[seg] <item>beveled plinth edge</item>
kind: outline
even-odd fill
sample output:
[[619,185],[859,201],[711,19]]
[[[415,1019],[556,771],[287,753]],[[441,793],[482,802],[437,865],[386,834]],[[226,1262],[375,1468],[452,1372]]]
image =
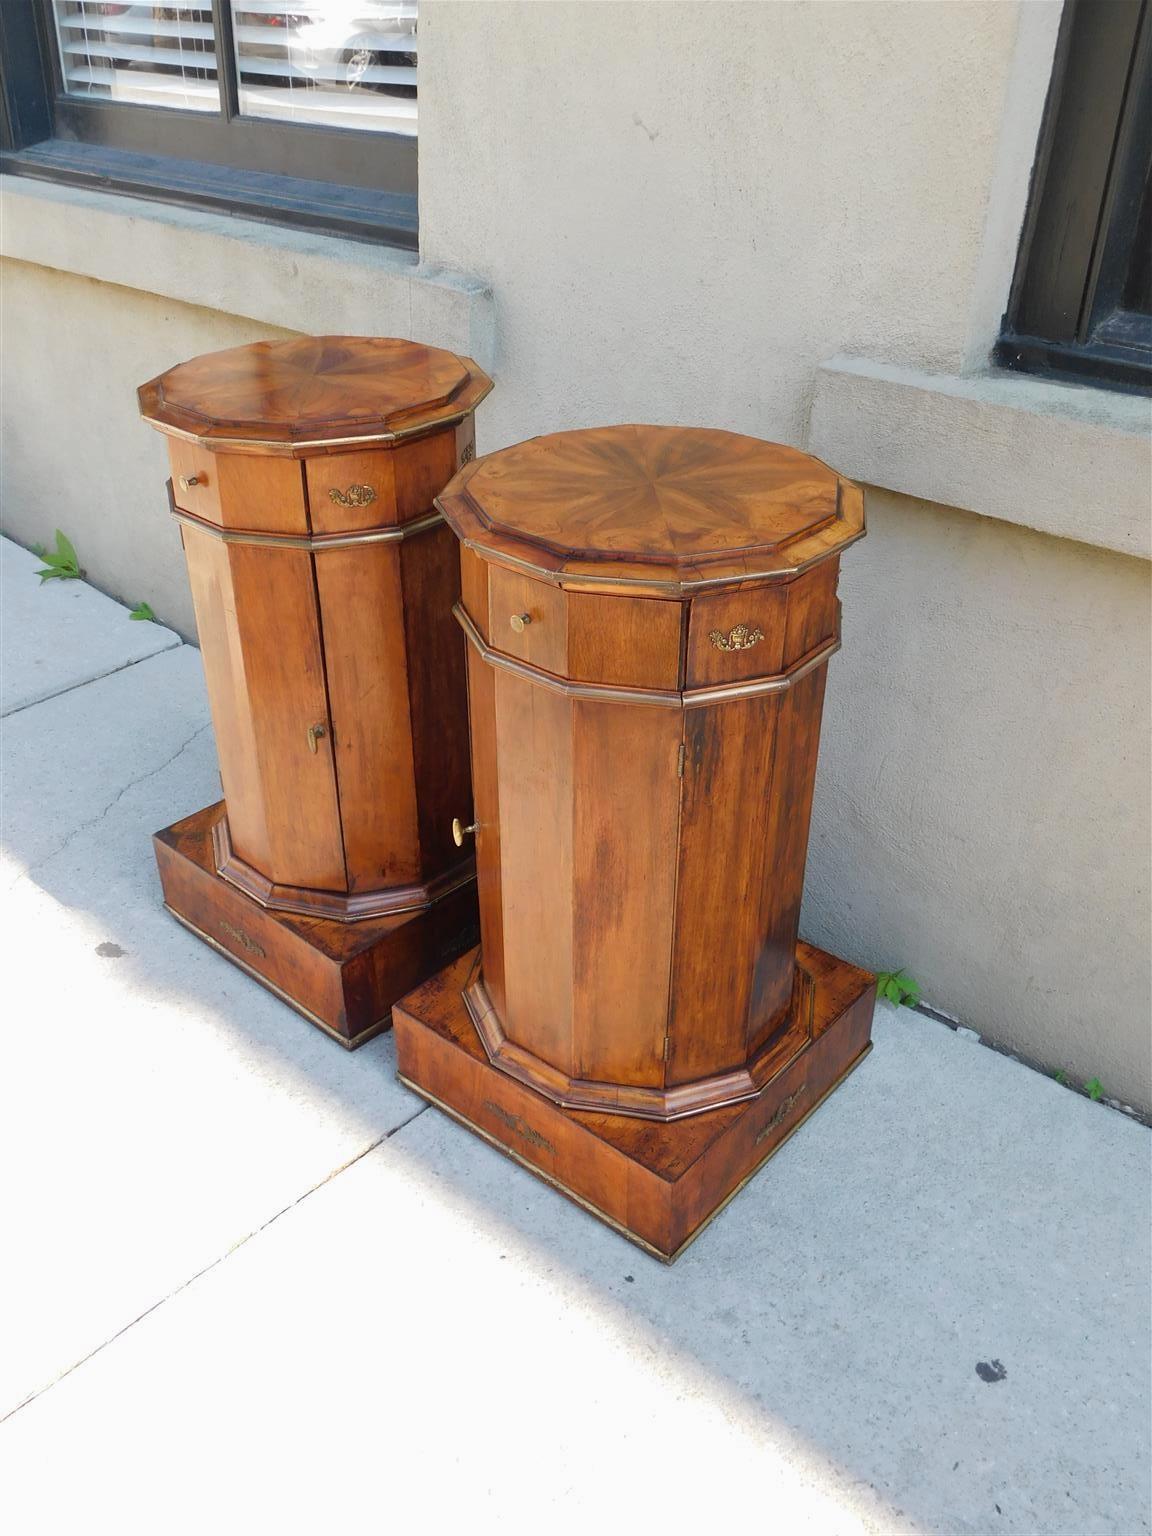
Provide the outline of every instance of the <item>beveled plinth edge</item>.
[[332,892],[274,882],[239,857],[232,845],[225,809],[212,828],[212,840],[217,874],[262,907],[303,916],[320,917],[343,923],[356,923],[372,918],[423,910],[462,886],[475,881],[475,858],[471,854],[433,880],[353,893]]
[[875,987],[857,968],[802,943],[797,950],[816,981],[817,1036],[759,1096],[737,1105],[666,1124],[570,1109],[558,1105],[493,1067],[485,1055],[460,992],[475,963],[476,952],[459,958],[394,1007],[393,1018],[400,1081],[641,1248],[665,1262],[673,1262],[813,1114],[869,1052]]
[[348,924],[329,919],[297,916],[263,908],[220,877],[215,870],[211,831],[223,808],[218,802],[154,834],[153,842],[166,908],[179,923],[346,1049],[354,1049],[390,1027],[392,1004],[418,982],[475,942],[478,931],[474,887],[465,885],[431,908]]
[[666,1087],[645,1087],[571,1077],[509,1039],[485,985],[480,965],[462,990],[464,1002],[491,1064],[563,1107],[657,1121],[666,1123],[740,1103],[759,1095],[811,1042],[815,993],[812,975],[797,961],[788,1013],[764,1045],[742,1068]]

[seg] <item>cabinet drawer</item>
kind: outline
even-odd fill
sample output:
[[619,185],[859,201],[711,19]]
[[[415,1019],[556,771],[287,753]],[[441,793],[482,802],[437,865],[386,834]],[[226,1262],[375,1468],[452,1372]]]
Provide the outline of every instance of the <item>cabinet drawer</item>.
[[168,443],[175,506],[218,526],[231,529],[301,536],[308,533],[301,464],[297,460],[267,456],[215,453],[198,444],[170,437]]
[[689,688],[747,680],[780,672],[782,665],[787,598],[785,587],[760,588],[695,598],[691,605],[687,651],[686,680]]
[[491,566],[489,570],[489,598],[487,632],[490,645],[495,649],[560,676],[567,675],[567,619],[565,594],[556,587],[501,567]]
[[356,532],[394,524],[397,519],[393,453],[386,449],[311,456],[306,462],[307,488],[312,530],[317,534]]

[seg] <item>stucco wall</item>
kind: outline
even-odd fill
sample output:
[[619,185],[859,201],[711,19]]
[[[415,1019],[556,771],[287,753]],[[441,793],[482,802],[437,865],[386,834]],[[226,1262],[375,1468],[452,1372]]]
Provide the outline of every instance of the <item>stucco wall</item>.
[[262,338],[289,334],[252,321],[16,261],[0,263],[0,322],[3,334],[1,444],[3,529],[20,542],[52,544],[56,527],[71,537],[90,580],[112,595],[129,602],[148,601],[157,615],[189,638],[195,630],[178,529],[168,514],[164,483],[170,473],[164,439],[138,419],[135,388],[182,358]]
[[[402,331],[474,351],[498,378],[477,426],[481,452],[544,430],[629,419],[725,426],[803,444],[820,365],[835,353],[956,376],[984,359],[1007,292],[1060,7],[1053,3],[583,4],[421,2],[421,267],[361,258],[345,243],[295,240],[185,214],[164,233],[172,259],[143,261],[144,220],[134,221],[120,276],[113,217],[101,221],[96,256],[75,239],[48,239],[38,266],[31,238],[4,267],[5,526],[25,543],[64,526],[97,584],[192,632],[178,539],[163,509],[164,446],[135,419],[135,385],[183,357],[292,328]],[[808,935],[867,965],[909,965],[936,1004],[1023,1053],[1149,1104],[1147,564],[946,506],[869,489],[870,536],[844,558],[845,646],[831,670],[804,918]],[[95,226],[96,213],[64,199],[45,211],[65,234]],[[475,291],[440,286],[444,268],[468,275]],[[969,476],[966,506],[982,499]]]
[[[421,245],[426,259],[476,272],[496,294],[499,389],[487,411],[487,430],[501,443],[541,431],[620,420],[691,421],[800,442],[815,367],[837,351],[945,370],[958,368],[970,354],[972,325],[985,326],[984,354],[1003,308],[1058,20],[1059,5],[996,3],[839,3],[475,4],[435,0],[421,11]],[[989,218],[994,194],[1015,204],[1008,230]],[[996,288],[991,322],[985,286]],[[1001,159],[1015,171],[997,181]]]

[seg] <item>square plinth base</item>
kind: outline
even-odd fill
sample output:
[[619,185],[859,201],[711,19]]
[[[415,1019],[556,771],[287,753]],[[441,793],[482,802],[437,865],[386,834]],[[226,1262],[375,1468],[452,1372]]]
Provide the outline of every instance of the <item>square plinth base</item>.
[[396,1005],[393,1018],[401,1081],[655,1256],[671,1262],[779,1147],[794,1133],[869,1050],[875,991],[874,976],[801,942],[796,955],[816,981],[811,1043],[751,1101],[668,1123],[564,1109],[491,1065],[460,996],[478,960],[478,951],[460,958]]
[[427,909],[346,923],[324,918],[304,917],[264,908],[216,874],[211,829],[225,809],[221,801],[156,833],[153,840],[166,907],[181,923],[349,1050],[388,1028],[396,1000],[478,940],[475,882],[457,888]]

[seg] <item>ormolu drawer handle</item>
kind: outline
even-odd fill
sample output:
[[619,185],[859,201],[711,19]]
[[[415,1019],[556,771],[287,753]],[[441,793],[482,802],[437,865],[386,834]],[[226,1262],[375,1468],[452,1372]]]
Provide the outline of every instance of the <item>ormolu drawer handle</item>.
[[725,635],[719,630],[710,631],[709,638],[714,647],[723,651],[739,651],[750,649],[765,638],[761,628],[750,628],[743,624],[737,624]]
[[186,491],[190,490],[204,483],[198,475],[195,474],[191,475],[179,475],[179,483],[182,489]]
[[319,739],[327,735],[327,731],[326,726],[322,723],[317,723],[308,727],[307,733],[309,748],[312,753],[316,755],[318,748],[317,744]]
[[453,840],[457,847],[463,846],[465,836],[476,833],[479,824],[475,823],[465,826],[458,817],[452,820],[452,832]]
[[369,505],[376,500],[376,492],[372,486],[364,484],[353,484],[345,492],[333,487],[328,493],[331,500],[338,505],[346,507],[361,507]]
[[513,614],[510,619],[510,625],[514,632],[521,634],[532,621],[529,613]]

